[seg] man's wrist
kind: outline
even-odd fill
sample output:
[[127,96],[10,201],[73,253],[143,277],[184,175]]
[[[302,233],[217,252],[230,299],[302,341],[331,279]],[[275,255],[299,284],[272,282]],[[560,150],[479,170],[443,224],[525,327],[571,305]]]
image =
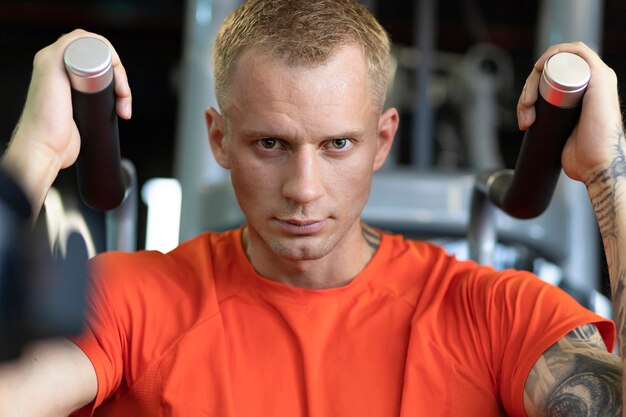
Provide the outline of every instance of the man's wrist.
[[59,160],[52,151],[44,146],[31,143],[29,144],[16,134],[13,138],[8,148],[0,161],[0,168],[13,178],[27,196],[30,204],[34,213],[38,213],[49,189],[58,174],[60,167]]
[[616,237],[616,231],[619,217],[617,210],[620,203],[619,198],[620,192],[624,185],[624,178],[625,171],[622,175],[610,165],[608,167],[594,171],[585,182],[586,188],[597,219],[599,228],[603,239],[610,237]]

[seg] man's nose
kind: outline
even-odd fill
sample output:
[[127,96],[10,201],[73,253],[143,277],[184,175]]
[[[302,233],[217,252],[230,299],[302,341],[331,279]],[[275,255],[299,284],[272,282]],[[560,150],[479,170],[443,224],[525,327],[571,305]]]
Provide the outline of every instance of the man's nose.
[[306,205],[316,200],[322,196],[324,192],[323,177],[323,171],[320,165],[319,157],[314,150],[298,150],[291,155],[282,191],[284,197],[300,205]]

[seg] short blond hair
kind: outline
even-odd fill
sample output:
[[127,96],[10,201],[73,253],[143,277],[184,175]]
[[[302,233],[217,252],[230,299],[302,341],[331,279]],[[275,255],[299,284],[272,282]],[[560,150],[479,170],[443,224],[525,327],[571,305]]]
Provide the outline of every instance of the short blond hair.
[[226,105],[230,78],[237,60],[245,50],[252,49],[256,52],[274,55],[282,59],[289,65],[315,66],[326,63],[339,48],[351,44],[355,44],[361,47],[367,60],[369,80],[374,99],[382,106],[385,98],[390,67],[390,42],[387,33],[367,9],[354,0],[247,0],[226,18],[217,35],[213,52],[213,61],[215,93],[220,108]]

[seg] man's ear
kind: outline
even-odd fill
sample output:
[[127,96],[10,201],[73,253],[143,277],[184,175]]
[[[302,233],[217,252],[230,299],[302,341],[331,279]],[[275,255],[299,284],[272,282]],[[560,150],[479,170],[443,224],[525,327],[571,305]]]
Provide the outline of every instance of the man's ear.
[[228,151],[225,148],[224,144],[225,133],[222,115],[213,107],[208,107],[205,112],[205,119],[206,121],[211,149],[215,159],[222,168],[226,169],[230,169],[230,159]]
[[394,108],[389,108],[380,116],[378,126],[378,145],[374,163],[374,171],[376,171],[382,167],[389,153],[394,140],[395,135],[397,131],[399,123],[399,116],[398,111]]

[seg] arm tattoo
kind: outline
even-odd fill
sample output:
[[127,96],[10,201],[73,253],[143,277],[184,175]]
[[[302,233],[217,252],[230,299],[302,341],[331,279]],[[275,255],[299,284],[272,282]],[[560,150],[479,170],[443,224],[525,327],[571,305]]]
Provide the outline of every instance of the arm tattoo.
[[624,150],[626,146],[623,128],[618,125],[616,132],[613,161],[608,167],[593,174],[586,182],[590,196],[598,221],[604,245],[609,272],[617,328],[618,343],[620,352],[624,352],[626,336],[626,305],[625,294],[626,267],[620,260],[620,247],[618,239],[622,225],[618,214],[620,194],[618,187],[621,181],[626,178],[626,154]]
[[585,325],[574,330],[546,351],[532,369],[527,380],[525,390],[525,402],[528,414],[533,415],[556,417],[578,417],[621,416],[621,405],[622,401],[621,380],[622,371],[619,358],[606,351],[602,339],[594,325]]
[[624,133],[622,129],[618,129],[616,136],[616,142],[614,146],[615,156],[610,166],[597,172],[586,182],[588,187],[597,186],[599,190],[590,195],[592,203],[597,215],[600,228],[603,238],[617,238],[616,231],[617,189],[617,183],[618,179],[626,177],[626,156],[623,149],[624,143]]

